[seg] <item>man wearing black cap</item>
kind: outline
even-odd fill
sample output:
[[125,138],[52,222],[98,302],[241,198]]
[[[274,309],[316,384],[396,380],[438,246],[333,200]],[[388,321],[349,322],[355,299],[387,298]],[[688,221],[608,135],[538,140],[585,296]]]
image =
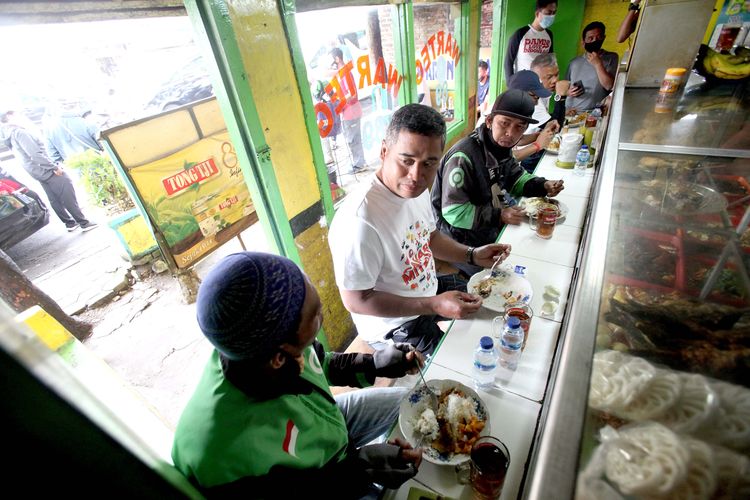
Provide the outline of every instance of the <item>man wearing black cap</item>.
[[[514,149],[513,154],[516,159],[520,161],[525,170],[532,172],[554,135],[559,129],[559,122],[550,118],[546,123],[537,125],[529,124],[522,138]],[[543,86],[537,74],[530,70],[522,70],[512,76],[509,83],[509,89],[517,89],[527,92],[535,103],[535,114],[532,118],[537,119],[536,112],[540,100],[551,96],[552,92]],[[547,112],[546,117],[551,116]]]
[[[519,90],[509,90],[497,97],[490,114],[482,125],[451,148],[443,157],[431,191],[431,200],[434,213],[438,221],[438,229],[457,241],[472,246],[477,246],[495,242],[504,224],[520,224],[525,215],[523,210],[513,206],[515,202],[512,197],[556,196],[563,188],[563,181],[550,181],[526,172],[512,155],[512,148],[518,143],[529,123],[538,123],[532,118],[534,102],[527,92]],[[453,264],[469,276],[481,268],[460,262]]]
[[177,426],[172,451],[174,465],[209,497],[292,498],[304,490],[326,498],[359,498],[373,482],[394,489],[416,474],[422,452],[402,442],[367,444],[388,431],[397,418],[400,401],[407,392],[403,387],[372,388],[332,396],[328,385],[370,386],[376,376],[397,377],[416,372],[423,363],[421,355],[406,345],[392,345],[374,354],[325,352],[315,338],[322,325],[322,307],[318,293],[305,274],[291,260],[271,254],[244,252],[230,255],[214,267],[200,286],[197,301],[197,319],[202,332],[215,347],[202,377]]

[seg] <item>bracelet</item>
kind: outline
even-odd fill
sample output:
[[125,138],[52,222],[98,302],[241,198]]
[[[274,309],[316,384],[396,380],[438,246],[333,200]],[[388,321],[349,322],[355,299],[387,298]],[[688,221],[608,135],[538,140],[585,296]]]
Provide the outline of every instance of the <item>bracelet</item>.
[[535,152],[539,152],[541,149],[540,145],[539,145],[536,141],[531,144],[535,147]]
[[474,258],[474,253],[475,247],[467,247],[466,254],[466,262],[472,265],[475,265]]

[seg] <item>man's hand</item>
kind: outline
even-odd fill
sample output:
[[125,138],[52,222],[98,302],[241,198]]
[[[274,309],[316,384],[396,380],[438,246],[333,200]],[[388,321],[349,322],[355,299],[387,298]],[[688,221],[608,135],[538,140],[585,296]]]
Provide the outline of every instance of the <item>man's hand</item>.
[[559,123],[555,120],[550,120],[545,126],[544,130],[550,130],[553,134],[559,131],[560,127]]
[[589,63],[596,68],[602,66],[603,64],[598,52],[587,52],[586,51],[585,56]]
[[510,255],[511,249],[511,245],[505,244],[489,244],[475,249],[474,254],[474,261],[476,264],[489,269],[498,259],[501,263]]
[[394,441],[390,443],[369,444],[358,449],[356,457],[371,481],[392,489],[396,489],[409,479],[416,475],[418,467],[421,462],[421,450],[412,450],[409,445],[401,441]]
[[[585,89],[576,85],[574,85],[570,87],[568,95],[572,97],[577,97],[583,94]],[[573,111],[571,110],[566,110],[566,114],[570,115],[570,111]]]
[[571,87],[571,82],[568,80],[558,80],[555,85],[555,93],[561,96],[567,96]]
[[416,374],[420,368],[424,366],[424,358],[422,354],[414,349],[413,345],[406,343],[398,343],[391,345],[387,345],[383,350],[376,350],[373,356],[373,360],[375,367],[375,375],[380,377],[395,378],[401,377],[407,374]]
[[63,174],[63,170],[61,166],[57,166],[57,167],[54,171],[54,175],[58,176],[62,176]]
[[421,465],[422,457],[422,451],[420,448],[414,449],[411,444],[399,438],[394,438],[396,439],[389,440],[388,444],[399,446],[401,450],[401,457],[404,461],[413,463],[417,469]]
[[555,196],[561,192],[564,188],[564,182],[562,179],[555,181],[549,180],[544,183],[544,186],[547,192],[547,196]]
[[[545,127],[545,129],[540,132],[538,136],[536,141],[541,149],[546,149],[549,145],[555,134],[554,128],[549,127]],[[557,124],[557,120],[553,120],[549,123],[553,123]]]
[[[502,209],[501,214],[501,222],[505,224],[519,225],[525,218],[525,210],[516,206],[511,207],[507,207]],[[475,252],[475,261],[476,259],[476,250]]]
[[454,291],[448,291],[435,296],[431,298],[433,312],[436,314],[446,318],[457,319],[463,319],[480,309],[482,302],[482,297],[464,292]]

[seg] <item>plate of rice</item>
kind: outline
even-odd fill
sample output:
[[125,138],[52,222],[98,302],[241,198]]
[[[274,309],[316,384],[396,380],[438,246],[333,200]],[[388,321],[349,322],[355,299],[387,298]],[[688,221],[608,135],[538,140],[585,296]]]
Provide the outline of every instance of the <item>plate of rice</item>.
[[524,277],[511,271],[509,267],[504,264],[497,267],[488,279],[483,279],[490,275],[490,269],[485,269],[471,276],[467,285],[467,291],[483,298],[482,306],[496,312],[503,312],[509,307],[524,303],[530,303],[533,293],[530,282]]
[[480,436],[489,434],[490,430],[488,410],[479,395],[472,389],[456,381],[450,380],[430,380],[426,383],[437,394],[439,405],[436,413],[429,405],[430,397],[424,385],[420,384],[410,391],[400,406],[399,424],[402,434],[414,447],[421,446],[424,451],[423,456],[427,461],[440,465],[457,465],[469,460],[472,445]]

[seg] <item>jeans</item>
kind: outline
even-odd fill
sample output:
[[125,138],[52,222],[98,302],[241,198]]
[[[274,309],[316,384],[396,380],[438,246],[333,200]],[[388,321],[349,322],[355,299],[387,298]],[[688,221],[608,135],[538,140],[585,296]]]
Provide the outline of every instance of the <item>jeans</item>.
[[72,182],[65,172],[61,176],[53,175],[48,179],[40,182],[49,200],[50,204],[58,217],[67,227],[73,227],[77,225],[86,226],[89,222],[81,211],[78,204],[74,188]]
[[409,389],[401,387],[374,387],[344,393],[334,396],[338,406],[344,416],[347,426],[350,444],[358,448],[386,434],[397,420],[401,401],[405,396]]

